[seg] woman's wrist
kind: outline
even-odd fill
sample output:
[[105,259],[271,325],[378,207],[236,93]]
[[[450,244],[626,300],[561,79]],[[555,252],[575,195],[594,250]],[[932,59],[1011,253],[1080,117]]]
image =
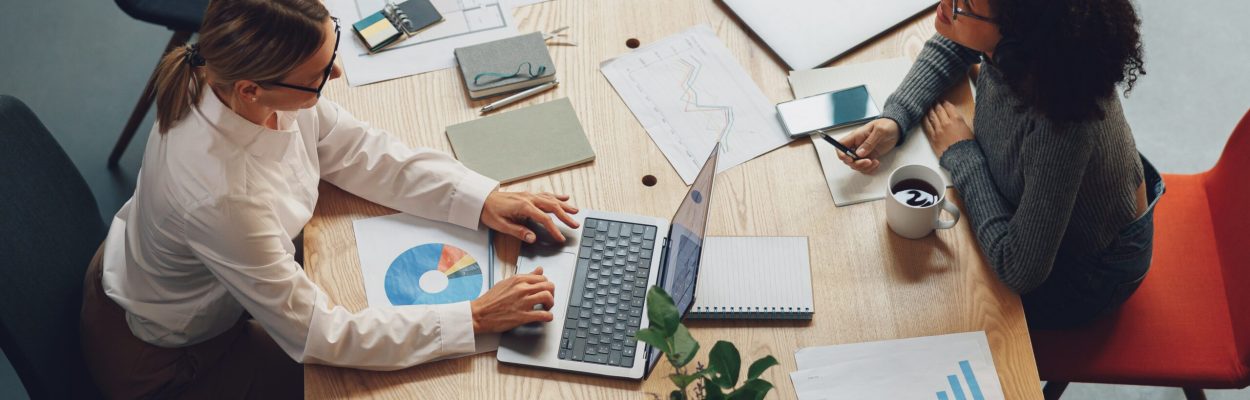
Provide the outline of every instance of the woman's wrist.
[[473,327],[473,331],[475,334],[481,331],[481,323],[479,319],[480,311],[480,307],[478,304],[477,300],[469,301],[471,312],[471,319]]

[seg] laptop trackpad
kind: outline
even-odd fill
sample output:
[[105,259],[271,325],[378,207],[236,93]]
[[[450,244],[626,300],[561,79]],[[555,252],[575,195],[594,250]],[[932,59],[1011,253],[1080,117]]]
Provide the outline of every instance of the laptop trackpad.
[[553,321],[548,323],[537,323],[524,325],[504,333],[501,339],[500,360],[517,362],[516,358],[528,359],[532,362],[545,361],[554,363],[560,344],[560,334],[566,315],[570,287],[576,265],[577,258],[576,254],[560,251],[537,254],[523,250],[518,258],[517,265],[517,274],[531,274],[535,268],[542,266],[546,277],[555,284],[555,306],[551,311],[553,315]]

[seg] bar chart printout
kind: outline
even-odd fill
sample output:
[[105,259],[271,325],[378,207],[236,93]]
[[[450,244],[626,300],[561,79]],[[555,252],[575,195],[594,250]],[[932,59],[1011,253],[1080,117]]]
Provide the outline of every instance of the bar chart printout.
[[885,341],[805,348],[796,352],[797,371],[790,374],[799,398],[806,400],[841,399],[903,399],[972,400],[1000,400],[1005,399],[984,331]]
[[938,400],[984,400],[985,398],[980,388],[974,373],[968,360],[961,360],[959,363],[959,368],[968,392],[966,396],[958,375],[948,375],[947,377],[950,387],[951,396],[947,396],[947,391],[938,391],[936,394]]

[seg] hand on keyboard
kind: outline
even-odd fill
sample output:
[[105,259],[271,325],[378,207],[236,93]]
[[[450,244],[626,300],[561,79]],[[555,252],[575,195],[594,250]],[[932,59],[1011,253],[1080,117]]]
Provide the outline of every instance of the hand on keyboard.
[[554,315],[549,311],[554,305],[554,284],[543,275],[542,267],[538,267],[532,274],[517,275],[503,280],[477,299],[470,302],[475,333],[495,333],[502,332],[527,323],[552,321]]

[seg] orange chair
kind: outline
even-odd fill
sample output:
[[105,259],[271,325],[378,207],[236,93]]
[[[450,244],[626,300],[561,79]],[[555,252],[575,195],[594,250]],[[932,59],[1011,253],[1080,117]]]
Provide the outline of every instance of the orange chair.
[[1153,258],[1151,268],[1139,289],[1118,311],[1086,327],[1071,330],[1030,332],[1041,378],[1049,382],[1045,391],[1047,399],[1057,399],[1069,382],[1080,382],[1183,387],[1188,400],[1205,399],[1202,389],[1243,388],[1250,384],[1250,111],[1237,125],[1217,165],[1207,172],[1191,175],[1163,175],[1168,191],[1156,204]]

